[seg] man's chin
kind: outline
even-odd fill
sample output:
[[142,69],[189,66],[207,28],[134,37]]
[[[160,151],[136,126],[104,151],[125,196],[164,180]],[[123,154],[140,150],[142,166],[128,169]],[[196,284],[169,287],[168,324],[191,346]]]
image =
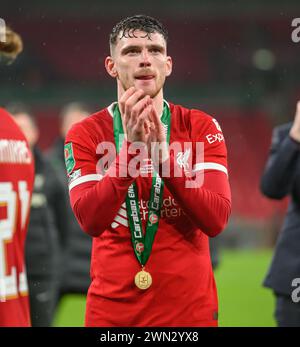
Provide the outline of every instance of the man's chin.
[[144,91],[146,95],[148,95],[152,98],[154,98],[158,93],[158,91],[152,87],[148,86],[142,85],[139,83],[134,83],[134,87],[137,89],[140,89]]

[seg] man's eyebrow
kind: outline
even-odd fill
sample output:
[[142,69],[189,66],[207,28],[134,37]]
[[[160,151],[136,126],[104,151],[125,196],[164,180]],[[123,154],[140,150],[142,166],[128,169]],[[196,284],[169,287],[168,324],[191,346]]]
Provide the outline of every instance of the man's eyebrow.
[[[121,54],[124,54],[133,49],[134,50],[141,50],[141,46],[137,45],[130,45],[123,47],[121,50]],[[149,49],[153,49],[153,48],[157,49],[162,52],[165,51],[165,47],[163,45],[157,44],[152,44],[152,43],[148,45],[145,46]]]
[[151,48],[149,49],[153,48],[157,49],[161,51],[165,51],[165,47],[163,45],[157,44],[151,44],[147,45],[147,48]]
[[121,53],[125,53],[130,50],[135,49],[141,49],[141,47],[137,45],[130,45],[126,46],[121,49]]

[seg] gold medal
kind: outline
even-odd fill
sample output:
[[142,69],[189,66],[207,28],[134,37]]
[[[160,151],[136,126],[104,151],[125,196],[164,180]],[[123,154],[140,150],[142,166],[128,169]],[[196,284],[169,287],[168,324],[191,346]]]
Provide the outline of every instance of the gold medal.
[[152,278],[149,272],[147,272],[143,269],[137,273],[135,277],[135,283],[138,288],[143,290],[147,289],[151,286],[152,282]]

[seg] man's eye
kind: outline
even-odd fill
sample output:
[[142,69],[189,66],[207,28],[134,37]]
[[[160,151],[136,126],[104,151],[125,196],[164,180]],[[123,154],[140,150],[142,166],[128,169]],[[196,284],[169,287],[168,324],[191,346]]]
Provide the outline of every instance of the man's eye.
[[127,54],[136,54],[140,52],[136,49],[131,49],[127,51]]
[[160,53],[160,50],[157,48],[153,48],[149,50],[151,51],[149,52],[154,53]]

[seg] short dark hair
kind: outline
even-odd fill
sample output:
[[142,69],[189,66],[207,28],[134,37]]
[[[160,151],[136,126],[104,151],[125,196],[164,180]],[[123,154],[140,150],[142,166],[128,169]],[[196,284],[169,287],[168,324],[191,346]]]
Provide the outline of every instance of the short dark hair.
[[158,20],[152,17],[144,15],[133,15],[135,16],[128,17],[122,20],[114,26],[110,35],[109,42],[111,47],[117,43],[117,39],[120,32],[122,32],[122,37],[134,37],[134,31],[139,30],[144,32],[148,34],[148,36],[153,33],[157,33],[161,34],[164,38],[167,43],[168,37],[168,32]]

